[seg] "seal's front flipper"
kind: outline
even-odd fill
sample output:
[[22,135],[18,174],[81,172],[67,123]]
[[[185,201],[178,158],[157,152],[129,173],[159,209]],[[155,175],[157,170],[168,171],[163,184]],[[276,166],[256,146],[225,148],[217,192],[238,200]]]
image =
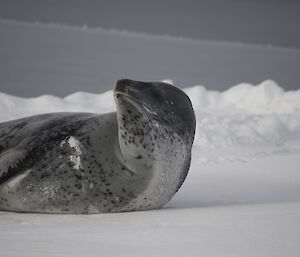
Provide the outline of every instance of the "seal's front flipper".
[[15,149],[11,149],[9,150],[1,153],[0,158],[0,184],[4,183],[6,181],[21,171],[20,168],[21,164],[25,157],[25,152],[21,150]]

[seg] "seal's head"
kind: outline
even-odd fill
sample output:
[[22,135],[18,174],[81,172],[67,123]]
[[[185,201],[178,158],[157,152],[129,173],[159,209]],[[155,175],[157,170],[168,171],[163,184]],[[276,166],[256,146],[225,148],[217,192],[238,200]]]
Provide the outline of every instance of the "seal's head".
[[185,143],[191,147],[194,138],[195,128],[195,116],[190,99],[188,97],[184,92],[176,87],[166,83],[160,82],[147,82],[135,81],[127,79],[122,79],[117,82],[114,91],[114,96],[117,104],[118,112],[125,114],[132,114],[145,116],[155,124],[165,126],[171,128],[183,139]]
[[195,117],[191,102],[186,94],[181,90],[169,84],[160,82],[141,82],[124,79],[118,81],[114,90],[114,96],[117,104],[118,140],[120,152],[120,160],[126,168],[134,174],[135,180],[135,187],[143,185],[143,193],[139,192],[138,197],[134,200],[139,209],[157,208],[162,206],[172,197],[182,184],[188,172],[191,159],[191,151],[195,130]]

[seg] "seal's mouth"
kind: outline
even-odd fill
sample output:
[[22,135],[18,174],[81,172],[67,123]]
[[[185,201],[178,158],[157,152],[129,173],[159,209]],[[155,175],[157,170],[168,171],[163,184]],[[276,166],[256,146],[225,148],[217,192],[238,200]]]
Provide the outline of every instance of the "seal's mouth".
[[126,93],[118,91],[114,91],[114,96],[116,103],[122,103],[125,99],[125,101],[129,102],[134,105],[139,105],[139,106],[143,105],[143,103],[130,95]]
[[141,99],[140,100],[141,95],[140,93],[141,89],[136,86],[133,81],[127,79],[123,79],[118,81],[117,82],[113,92],[114,96],[114,98],[117,104],[122,104],[122,102],[127,102],[139,109],[143,108],[146,112],[153,114],[157,113],[151,109],[154,109],[146,103]]
[[137,99],[133,96],[134,94],[135,93],[139,91],[130,86],[130,80],[125,79],[117,81],[117,82],[113,92],[114,96],[115,99],[117,103],[121,103],[123,99],[129,100],[131,102],[135,102],[139,104],[142,104],[142,102]]
[[132,105],[136,107],[137,108],[141,108],[141,107],[147,112],[153,114],[151,115],[156,114],[154,115],[158,114],[154,111],[148,106],[143,102],[133,97],[126,93],[118,91],[114,91],[114,97],[117,104],[121,104],[124,100],[128,102]]

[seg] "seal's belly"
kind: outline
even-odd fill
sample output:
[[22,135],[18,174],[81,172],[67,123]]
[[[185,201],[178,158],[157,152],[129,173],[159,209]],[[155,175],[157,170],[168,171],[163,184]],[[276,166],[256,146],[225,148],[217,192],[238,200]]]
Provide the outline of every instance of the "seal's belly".
[[114,116],[105,116],[101,118],[91,120],[85,123],[84,126],[71,135],[67,135],[63,137],[56,137],[60,140],[43,140],[48,146],[38,143],[47,149],[43,152],[41,150],[32,156],[34,161],[32,165],[28,167],[24,164],[20,169],[17,175],[0,185],[0,209],[7,210],[26,212],[71,213],[84,213],[117,212],[122,210],[147,187],[148,183],[144,175],[134,174],[123,165],[119,158],[117,125]]

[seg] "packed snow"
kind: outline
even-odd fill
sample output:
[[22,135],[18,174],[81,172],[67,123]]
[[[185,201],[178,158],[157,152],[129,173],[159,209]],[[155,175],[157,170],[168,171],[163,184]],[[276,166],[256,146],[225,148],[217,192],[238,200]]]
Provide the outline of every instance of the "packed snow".
[[[171,201],[162,210],[113,214],[85,215],[60,215],[0,213],[0,255],[8,257],[13,256],[183,256],[263,256],[298,256],[299,251],[300,224],[299,220],[300,210],[300,91],[285,91],[273,81],[267,80],[256,86],[244,83],[235,86],[223,92],[209,91],[203,86],[196,86],[185,89],[191,100],[195,111],[197,121],[196,134],[190,171],[184,185]],[[116,110],[111,91],[101,94],[95,94],[80,92],[61,98],[48,95],[32,98],[21,98],[0,92],[0,122],[42,113],[66,111],[106,113]],[[80,150],[80,145],[74,140],[66,143],[74,145]],[[74,165],[80,165],[80,160],[74,160]]]

